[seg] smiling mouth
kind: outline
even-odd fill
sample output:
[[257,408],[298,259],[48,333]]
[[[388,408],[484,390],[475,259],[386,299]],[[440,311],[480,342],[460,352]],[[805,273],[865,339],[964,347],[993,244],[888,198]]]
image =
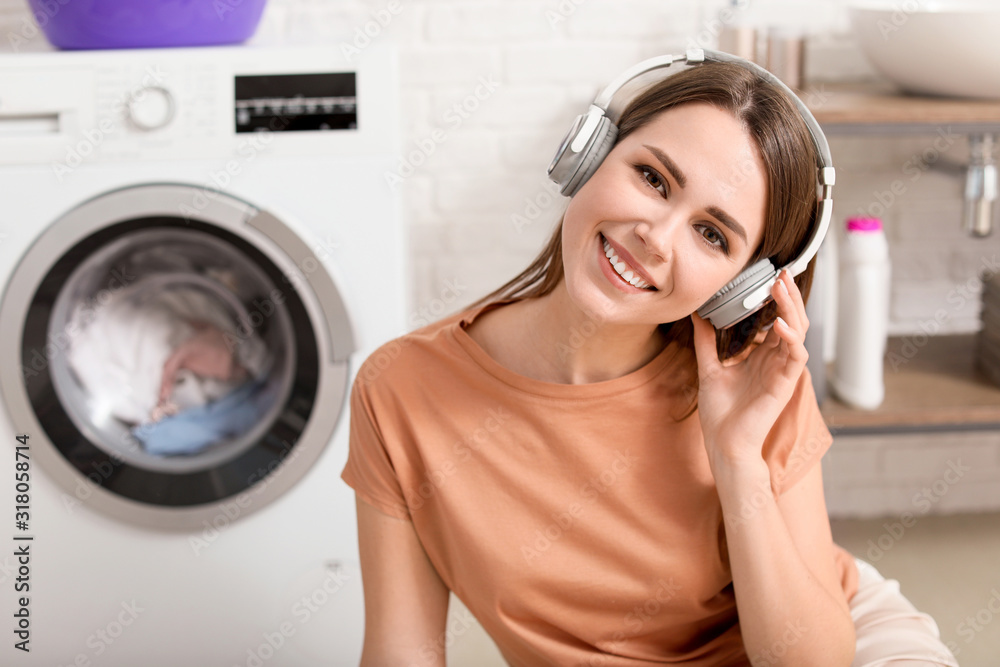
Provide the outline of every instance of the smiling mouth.
[[636,288],[651,291],[657,291],[657,288],[651,285],[637,274],[629,269],[627,264],[623,261],[619,259],[615,251],[606,239],[601,235],[604,251],[609,263],[613,269],[621,279]]

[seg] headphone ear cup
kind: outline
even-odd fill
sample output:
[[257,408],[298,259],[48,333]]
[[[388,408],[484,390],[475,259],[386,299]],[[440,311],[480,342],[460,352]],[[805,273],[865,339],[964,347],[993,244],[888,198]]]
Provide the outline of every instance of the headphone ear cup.
[[764,272],[770,270],[770,274],[775,274],[775,269],[768,258],[760,260],[743,271],[735,278],[720,289],[716,294],[714,298],[718,298],[729,292],[738,288],[741,284],[754,279],[759,275],[763,277]]
[[577,162],[576,168],[562,186],[562,194],[570,197],[574,196],[600,166],[604,159],[611,150],[617,137],[618,129],[608,118],[602,117],[598,126],[591,140],[581,153],[574,157]]
[[726,328],[740,321],[760,308],[766,301],[750,311],[742,306],[742,300],[749,292],[777,276],[777,271],[768,257],[760,260],[743,271],[735,278],[720,289],[717,293],[698,309],[698,315],[704,319],[710,319],[716,328]]

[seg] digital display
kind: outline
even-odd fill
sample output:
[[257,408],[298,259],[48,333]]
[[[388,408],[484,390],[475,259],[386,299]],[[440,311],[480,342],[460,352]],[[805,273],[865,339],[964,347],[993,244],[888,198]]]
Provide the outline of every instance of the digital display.
[[235,127],[237,133],[260,132],[280,132],[352,130],[357,128],[356,73],[352,72],[334,73],[235,76]]

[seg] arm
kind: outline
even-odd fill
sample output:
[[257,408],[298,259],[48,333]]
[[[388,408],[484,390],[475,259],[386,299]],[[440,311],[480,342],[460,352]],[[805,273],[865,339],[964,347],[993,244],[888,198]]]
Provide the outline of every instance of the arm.
[[379,511],[356,495],[360,555],[365,605],[365,634],[361,667],[445,667],[444,637],[449,598],[449,592],[426,555],[411,522],[393,517]]
[[823,494],[820,465],[816,465],[776,501],[771,488],[770,472],[762,454],[765,442],[803,377],[808,354],[803,345],[808,322],[801,294],[786,270],[782,272],[771,291],[780,316],[757,347],[745,357],[723,365],[717,358],[713,327],[692,314],[699,371],[698,409],[706,450],[722,506],[741,631],[747,654],[753,665],[799,665],[845,667],[850,664],[855,648],[854,626],[833,571],[833,551]]
[[833,546],[823,493],[821,468],[818,464],[799,482],[776,500],[771,492],[767,466],[762,461],[758,469],[736,468],[714,471],[724,514],[727,540],[741,631],[747,655],[753,665],[849,665],[853,658],[856,639],[853,622],[834,565]]

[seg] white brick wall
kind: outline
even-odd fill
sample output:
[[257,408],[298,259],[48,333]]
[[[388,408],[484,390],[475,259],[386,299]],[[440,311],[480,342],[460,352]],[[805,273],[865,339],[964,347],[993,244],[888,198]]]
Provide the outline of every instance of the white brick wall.
[[1000,510],[1000,486],[996,481],[1000,476],[1000,432],[967,432],[869,436],[837,436],[834,445],[824,458],[824,480],[828,509],[831,516],[865,518],[900,515],[906,511],[915,516],[961,512]]
[[[680,0],[399,0],[399,9],[373,39],[392,41],[401,46],[406,130],[404,156],[440,128],[445,138],[402,187],[411,224],[418,225],[423,239],[414,256],[413,306],[418,309],[439,290],[437,273],[454,273],[461,265],[476,273],[464,277],[481,292],[508,279],[509,268],[527,263],[536,249],[524,241],[544,239],[541,225],[532,225],[530,235],[509,223],[544,186],[544,169],[567,125],[604,83],[626,66],[643,57],[714,39],[717,13],[725,0],[684,1]],[[831,142],[838,174],[837,221],[862,210],[880,210],[895,181],[907,189],[885,208],[884,217],[894,245],[893,334],[914,331],[922,317],[929,317],[953,287],[968,278],[968,268],[985,252],[986,244],[968,238],[958,228],[960,179],[931,170],[916,175],[905,169],[906,162],[934,145],[935,136],[910,138],[835,137]],[[755,19],[772,25],[803,25],[810,33],[808,71],[813,80],[851,79],[871,75],[871,70],[851,45],[845,0],[813,2],[807,12],[798,2],[757,0],[752,7]],[[388,15],[389,0],[271,0],[257,38],[261,40],[324,41],[340,47],[351,43],[368,22]],[[491,244],[477,248],[445,241],[457,225],[490,227]],[[0,30],[21,32],[27,12],[26,0],[0,0]],[[947,322],[947,332],[975,329],[977,304],[972,302]],[[963,137],[953,142],[943,159],[964,162],[966,145]],[[481,80],[495,80],[497,88],[482,100],[474,97]],[[455,309],[481,295],[470,289],[465,301],[453,304]],[[434,264],[436,272],[420,271],[419,267]],[[44,40],[38,35],[32,40],[44,49]]]
[[[459,309],[508,279],[534,256],[564,206],[545,179],[544,170],[567,126],[611,76],[638,59],[696,44],[713,47],[716,14],[726,0],[398,0],[401,9],[374,38],[400,45],[405,128],[402,160],[437,131],[445,137],[402,187],[412,237],[412,323]],[[893,274],[891,334],[914,333],[942,307],[949,314],[941,331],[969,331],[977,328],[978,298],[973,288],[965,299],[954,298],[983,263],[997,260],[993,242],[970,239],[959,228],[962,180],[942,169],[914,170],[914,157],[945,147],[934,167],[966,162],[965,137],[942,144],[938,134],[918,137],[833,137],[831,145],[838,170],[836,221],[880,205],[892,246]],[[830,456],[827,475],[833,513],[866,515],[907,510],[916,484],[939,470],[941,457],[972,447],[966,457],[977,462],[977,471],[934,506],[936,510],[1000,507],[997,492],[982,475],[1000,475],[1000,444],[959,445],[939,437],[900,436],[896,438],[840,439]],[[807,75],[813,81],[853,80],[874,74],[850,38],[846,0],[753,0],[757,20],[776,25],[800,24],[808,30]],[[257,40],[323,41],[337,48],[352,42],[367,22],[389,6],[389,0],[271,0]],[[26,24],[26,0],[0,0],[0,36],[22,33]],[[483,96],[482,80],[496,81],[495,90]],[[895,181],[904,189],[886,201]],[[47,48],[39,35],[33,47]]]

